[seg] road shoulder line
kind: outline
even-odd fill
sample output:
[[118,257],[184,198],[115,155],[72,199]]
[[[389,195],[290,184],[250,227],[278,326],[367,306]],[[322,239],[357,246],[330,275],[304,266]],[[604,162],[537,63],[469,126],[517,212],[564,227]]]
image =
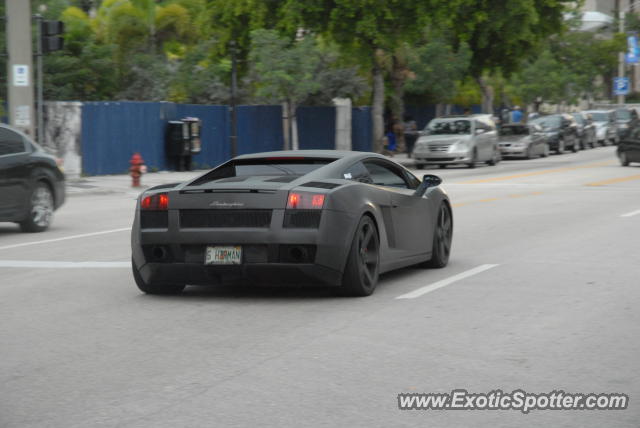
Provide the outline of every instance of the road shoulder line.
[[480,273],[498,266],[498,264],[484,264],[450,277],[412,291],[396,297],[395,299],[412,299],[423,296],[423,295],[441,288],[461,280]]

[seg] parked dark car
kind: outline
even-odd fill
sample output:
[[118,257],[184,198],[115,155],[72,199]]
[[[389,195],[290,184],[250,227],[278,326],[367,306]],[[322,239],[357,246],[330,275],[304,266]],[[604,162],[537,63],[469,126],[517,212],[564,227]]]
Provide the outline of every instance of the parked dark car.
[[13,222],[18,223],[24,232],[40,232],[46,230],[51,224],[54,211],[62,205],[65,199],[65,180],[64,175],[58,166],[55,158],[47,153],[24,134],[5,125],[0,124],[0,222]]
[[594,148],[597,144],[596,127],[592,119],[589,115],[582,112],[573,112],[572,115],[576,121],[578,133],[578,137],[580,138],[580,149]]
[[635,162],[640,163],[640,128],[637,128],[631,132],[627,138],[621,140],[617,148],[617,155],[619,159],[622,166],[629,166],[630,163]]
[[540,126],[546,135],[549,148],[559,154],[563,153],[566,149],[570,148],[573,152],[577,152],[579,146],[578,127],[573,117],[569,114],[556,114],[543,116],[533,119],[530,123],[535,124]]
[[638,128],[640,122],[637,111],[634,108],[619,108],[615,110],[616,116],[617,128],[619,140],[625,139],[630,136],[632,131]]
[[538,156],[546,157],[549,153],[549,148],[546,137],[540,126],[535,124],[524,124],[517,123],[502,125],[499,130],[499,146],[502,157],[523,157],[529,159]]

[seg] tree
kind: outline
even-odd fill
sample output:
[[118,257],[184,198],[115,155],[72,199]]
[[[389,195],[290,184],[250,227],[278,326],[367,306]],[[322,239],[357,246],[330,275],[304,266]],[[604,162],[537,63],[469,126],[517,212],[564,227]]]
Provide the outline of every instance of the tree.
[[370,70],[373,83],[372,105],[373,109],[373,146],[375,151],[382,151],[384,131],[384,121],[383,117],[385,96],[384,70],[390,54],[405,42],[417,41],[429,19],[444,18],[443,10],[454,11],[458,4],[458,0],[448,2],[434,1],[417,2],[406,0],[385,1],[377,0],[287,0],[283,9],[290,28],[302,27],[315,31],[321,32],[341,45],[345,52],[355,57]]
[[285,138],[285,149],[298,149],[297,125],[295,114],[298,103],[320,88],[320,84],[315,78],[315,72],[320,61],[313,37],[306,37],[299,41],[291,42],[285,38],[280,36],[273,30],[256,30],[251,33],[252,41],[252,46],[249,58],[252,63],[256,84],[256,94],[260,97],[272,101],[284,101],[286,115],[289,124]]
[[506,2],[502,0],[488,0],[484,2],[465,0],[464,4],[458,8],[453,18],[454,32],[457,42],[467,42],[471,50],[470,73],[480,86],[483,96],[483,111],[489,113],[493,111],[493,92],[486,79],[487,74],[498,71],[507,76],[518,70],[524,59],[532,57],[538,53],[549,36],[563,31],[564,27],[563,15],[574,2],[567,0],[514,0]]
[[409,59],[409,67],[412,73],[406,85],[407,92],[414,93],[428,94],[429,98],[438,103],[450,102],[452,98],[457,92],[458,84],[467,74],[471,53],[466,43],[462,43],[457,52],[453,50],[452,46],[441,37],[434,39],[415,49]]

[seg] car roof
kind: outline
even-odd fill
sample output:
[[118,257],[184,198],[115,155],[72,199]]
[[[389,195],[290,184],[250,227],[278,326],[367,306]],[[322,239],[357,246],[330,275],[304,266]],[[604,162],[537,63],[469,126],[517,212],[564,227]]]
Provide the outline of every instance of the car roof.
[[293,158],[297,157],[312,158],[319,158],[340,159],[349,158],[358,159],[368,157],[378,157],[384,159],[388,159],[384,156],[376,153],[355,151],[335,150],[287,150],[285,151],[278,151],[264,152],[241,155],[234,158],[235,159],[254,159],[279,157],[284,158],[289,157]]

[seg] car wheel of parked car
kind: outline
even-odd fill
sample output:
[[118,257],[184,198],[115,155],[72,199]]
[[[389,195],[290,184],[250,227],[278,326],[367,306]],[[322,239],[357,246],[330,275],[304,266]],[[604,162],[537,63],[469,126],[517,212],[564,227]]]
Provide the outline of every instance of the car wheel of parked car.
[[491,159],[485,163],[487,163],[487,165],[494,166],[498,164],[501,159],[501,157],[500,153],[498,149],[494,149],[493,155]]
[[575,139],[574,138],[574,142],[571,148],[572,152],[574,153],[578,152],[579,148],[579,141]]
[[373,221],[369,216],[366,215],[361,218],[352,241],[351,248],[347,260],[342,282],[342,286],[338,288],[339,294],[349,296],[367,296],[373,293],[378,281],[379,271],[379,241],[377,229]]
[[53,217],[54,205],[54,201],[52,192],[49,186],[43,182],[39,182],[35,187],[30,197],[28,215],[27,219],[19,223],[22,231],[31,233],[45,231],[50,225]]
[[416,169],[422,170],[423,169],[425,165],[420,163],[416,163]]
[[622,166],[629,166],[630,163],[627,156],[626,152],[621,152],[619,155],[619,159]]
[[469,168],[474,168],[476,167],[477,157],[477,149],[474,149],[473,152],[471,161],[467,164]]
[[436,228],[434,231],[434,236],[432,250],[432,255],[431,259],[423,264],[423,267],[436,268],[440,268],[445,267],[448,263],[451,249],[453,228],[453,223],[450,210],[444,202],[440,208]]
[[143,279],[134,263],[132,258],[132,268],[134,279],[138,288],[143,292],[147,294],[155,294],[168,295],[177,294],[181,293],[184,289],[186,285],[174,284],[147,284]]
[[558,142],[558,146],[556,150],[556,153],[559,154],[563,154],[565,150],[565,144],[563,139],[560,139]]
[[439,167],[441,169],[445,169],[447,168],[447,164],[440,164]]
[[550,152],[550,151],[548,143],[545,143],[543,146],[543,150],[541,154],[541,157],[548,157]]

